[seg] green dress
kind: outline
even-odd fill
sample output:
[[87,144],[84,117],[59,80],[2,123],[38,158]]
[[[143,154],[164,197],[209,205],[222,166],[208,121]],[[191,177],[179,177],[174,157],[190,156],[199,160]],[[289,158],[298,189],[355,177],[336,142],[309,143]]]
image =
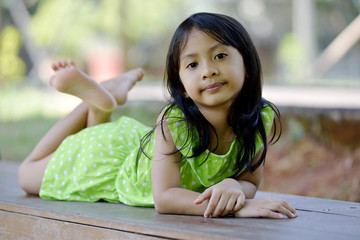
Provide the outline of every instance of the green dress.
[[[73,135],[67,137],[61,144],[55,152],[46,169],[39,195],[44,199],[55,200],[80,201],[91,202],[102,200],[110,202],[120,202],[128,205],[154,207],[151,182],[151,169],[155,139],[155,133],[150,136],[142,151],[140,149],[141,139],[152,129],[131,118],[121,116],[120,120],[87,128]],[[182,154],[180,165],[180,187],[198,192],[202,192],[207,188],[231,176],[236,172],[235,161],[238,152],[235,139],[226,155],[218,155],[208,151],[195,158],[188,158],[192,153],[192,143],[188,134],[182,111],[174,106],[166,117],[167,123],[175,144]],[[274,113],[270,107],[263,107],[262,116],[267,135],[273,122]],[[262,146],[262,140],[257,133],[256,139],[257,153]]]

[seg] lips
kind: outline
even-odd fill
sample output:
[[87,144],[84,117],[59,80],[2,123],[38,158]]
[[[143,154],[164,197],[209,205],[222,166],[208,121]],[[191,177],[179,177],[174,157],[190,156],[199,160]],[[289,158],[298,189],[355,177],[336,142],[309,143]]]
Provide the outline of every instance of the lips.
[[207,86],[203,89],[203,92],[214,92],[221,88],[224,84],[225,83],[213,83],[215,84],[211,84]]

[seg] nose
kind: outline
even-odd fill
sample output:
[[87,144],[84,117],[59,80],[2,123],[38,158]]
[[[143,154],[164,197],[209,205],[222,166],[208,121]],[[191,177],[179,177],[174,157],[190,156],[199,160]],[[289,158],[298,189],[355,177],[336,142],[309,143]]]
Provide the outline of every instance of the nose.
[[208,78],[210,78],[218,75],[219,73],[218,69],[214,66],[207,64],[204,67],[204,68],[201,78],[204,80]]

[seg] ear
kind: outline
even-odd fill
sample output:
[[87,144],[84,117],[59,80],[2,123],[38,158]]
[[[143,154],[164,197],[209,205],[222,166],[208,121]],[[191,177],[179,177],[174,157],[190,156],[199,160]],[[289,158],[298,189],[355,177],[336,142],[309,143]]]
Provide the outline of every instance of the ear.
[[185,90],[183,93],[183,95],[185,98],[189,98],[189,96]]

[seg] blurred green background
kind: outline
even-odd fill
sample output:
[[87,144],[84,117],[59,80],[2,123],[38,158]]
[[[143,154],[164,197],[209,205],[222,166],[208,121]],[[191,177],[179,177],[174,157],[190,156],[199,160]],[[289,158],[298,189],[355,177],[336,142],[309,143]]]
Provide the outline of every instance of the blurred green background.
[[[52,62],[72,58],[86,72],[100,82],[136,67],[143,67],[146,72],[145,78],[137,87],[145,90],[145,94],[133,94],[126,105],[115,111],[114,118],[124,113],[152,126],[165,101],[160,92],[157,97],[151,97],[149,89],[162,87],[166,54],[171,37],[179,23],[192,13],[204,11],[227,14],[239,20],[249,32],[259,52],[263,67],[264,90],[275,89],[285,92],[301,89],[315,89],[316,93],[323,93],[312,104],[305,101],[307,97],[300,92],[299,104],[294,105],[292,97],[274,95],[273,100],[279,107],[283,115],[284,131],[282,139],[269,153],[262,190],[355,201],[360,201],[360,149],[360,109],[359,99],[360,89],[360,17],[360,0],[154,0],[0,0],[0,159],[22,161],[49,128],[80,102],[76,98],[56,92],[48,86],[48,80],[52,73],[50,66]],[[345,94],[332,98],[339,88]],[[337,99],[347,100],[339,107]]]

